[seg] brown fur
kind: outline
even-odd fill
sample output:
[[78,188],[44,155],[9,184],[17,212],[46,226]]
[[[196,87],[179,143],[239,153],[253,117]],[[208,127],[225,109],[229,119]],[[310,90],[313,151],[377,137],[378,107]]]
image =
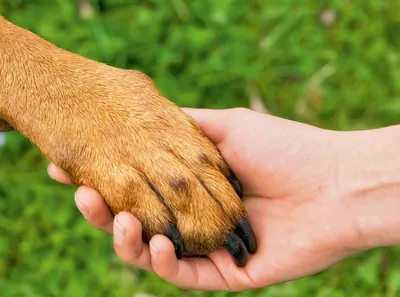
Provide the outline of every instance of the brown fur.
[[207,254],[222,246],[227,234],[247,215],[240,199],[226,177],[229,173],[229,169],[217,149],[202,133],[194,121],[160,93],[150,78],[141,72],[119,69],[82,57],[59,48],[28,31],[12,24],[0,17],[0,130],[10,130],[8,123],[35,144],[47,158],[66,171],[72,178],[75,185],[88,185],[98,190],[105,199],[114,214],[128,210],[142,222],[146,237],[165,232],[170,222],[175,223],[183,238],[187,252]]

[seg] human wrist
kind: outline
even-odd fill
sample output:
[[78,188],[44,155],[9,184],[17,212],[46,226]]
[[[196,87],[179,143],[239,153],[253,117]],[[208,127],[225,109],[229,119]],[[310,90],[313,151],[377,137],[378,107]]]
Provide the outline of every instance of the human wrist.
[[400,217],[398,213],[400,206],[400,126],[392,126],[385,128],[362,131],[338,132],[339,136],[337,155],[336,174],[336,184],[338,193],[353,217],[354,226],[358,235],[356,245],[362,250],[385,246],[400,245]]

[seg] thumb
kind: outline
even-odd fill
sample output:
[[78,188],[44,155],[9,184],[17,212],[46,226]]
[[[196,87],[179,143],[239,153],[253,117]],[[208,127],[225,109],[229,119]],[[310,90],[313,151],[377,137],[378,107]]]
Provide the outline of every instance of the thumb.
[[228,135],[237,125],[238,121],[238,117],[241,117],[240,113],[247,109],[241,108],[236,108],[219,110],[209,109],[181,108],[183,111],[192,117],[199,125],[202,131],[211,141],[217,145],[221,144],[226,139]]

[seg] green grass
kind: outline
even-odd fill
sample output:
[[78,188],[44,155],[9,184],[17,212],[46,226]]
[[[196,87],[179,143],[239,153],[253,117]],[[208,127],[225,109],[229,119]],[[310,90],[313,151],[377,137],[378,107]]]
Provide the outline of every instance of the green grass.
[[[134,1],[118,0],[91,1],[96,12],[91,19],[80,19],[77,13],[76,1],[56,1],[0,0],[0,12],[15,23],[39,34],[59,46],[86,56],[118,67],[140,69],[152,77],[161,91],[169,98],[181,106],[224,108],[249,105],[252,89],[259,93],[270,112],[280,116],[336,130],[374,128],[398,123],[400,114],[400,1],[386,1],[368,0],[361,1],[219,0],[138,0]],[[74,188],[57,184],[49,179],[46,172],[47,160],[26,140],[14,132],[7,134],[6,144],[0,151],[0,294],[5,297],[84,296],[130,297],[139,292],[148,292],[160,297],[169,296],[315,296],[320,297],[361,296],[400,297],[400,248],[379,249],[356,256],[312,277],[259,290],[237,294],[216,292],[208,293],[181,290],[160,280],[157,276],[127,267],[113,254],[111,237],[88,226],[75,207],[73,199]],[[332,9],[338,14],[335,23],[327,26],[320,21],[321,13]]]

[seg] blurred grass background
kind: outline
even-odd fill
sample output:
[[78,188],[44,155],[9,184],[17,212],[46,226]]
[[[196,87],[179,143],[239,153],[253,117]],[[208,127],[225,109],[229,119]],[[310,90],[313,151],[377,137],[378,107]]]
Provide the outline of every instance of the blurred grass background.
[[[151,76],[161,91],[171,100],[182,106],[217,108],[252,106],[259,97],[270,112],[276,115],[331,129],[362,129],[379,127],[398,123],[400,114],[400,1],[296,0],[135,0],[86,0],[56,1],[0,0],[0,13],[16,24],[31,30],[59,46],[96,60],[124,68],[139,69]],[[144,293],[160,296],[333,296],[382,296],[391,297],[400,296],[400,249],[395,247],[375,250],[356,256],[312,277],[264,289],[235,294],[217,292],[205,293],[181,290],[161,280],[156,276],[125,266],[113,253],[111,236],[95,230],[88,226],[75,207],[72,187],[57,184],[49,179],[46,172],[47,162],[31,144],[16,132],[6,134],[6,143],[0,150],[0,297],[92,296],[99,297],[129,297]]]

